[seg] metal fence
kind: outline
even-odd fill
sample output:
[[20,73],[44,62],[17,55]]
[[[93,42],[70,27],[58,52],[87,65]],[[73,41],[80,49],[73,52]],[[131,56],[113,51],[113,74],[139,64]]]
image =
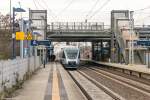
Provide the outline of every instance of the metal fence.
[[86,22],[88,23],[82,22],[52,22],[52,24],[51,22],[49,26],[48,24],[48,31],[51,32],[69,32],[80,31],[78,32],[82,31],[80,32],[85,31],[90,31],[88,32],[93,31],[103,31],[104,29],[104,23],[100,22]]
[[26,72],[33,72],[41,66],[40,57],[36,56],[38,57],[33,57],[21,59],[20,57],[13,60],[8,60],[0,61],[0,91],[1,93],[4,89],[4,85],[6,88],[10,88],[17,83],[16,80],[16,79],[21,80],[23,80],[25,75],[28,73]]

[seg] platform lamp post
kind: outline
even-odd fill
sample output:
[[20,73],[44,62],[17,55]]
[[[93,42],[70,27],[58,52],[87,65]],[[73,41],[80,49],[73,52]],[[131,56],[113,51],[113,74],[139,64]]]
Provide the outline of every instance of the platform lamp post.
[[15,12],[25,12],[25,10],[21,8],[17,8],[13,7],[13,21],[12,25],[13,29],[12,34],[12,41],[13,45],[12,52],[12,58],[14,59],[16,57],[15,50],[15,26],[14,28],[15,22]]
[[129,54],[129,64],[133,65],[134,63],[134,46],[133,41],[134,43],[133,36],[133,11],[130,11],[129,14],[129,19],[130,31],[129,29],[130,33],[130,41]]

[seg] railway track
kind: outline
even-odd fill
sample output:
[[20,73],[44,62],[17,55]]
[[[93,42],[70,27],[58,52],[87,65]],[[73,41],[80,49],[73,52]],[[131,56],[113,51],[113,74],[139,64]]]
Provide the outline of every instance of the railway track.
[[[125,100],[125,99],[111,90],[105,86],[93,79],[84,73],[78,70],[76,71],[75,72],[81,75],[88,80],[93,84],[99,89],[103,91],[109,96],[111,97],[111,100]],[[94,97],[90,96],[93,94],[89,94],[88,90],[87,92],[86,89],[82,86],[86,84],[80,84],[79,79],[78,81],[75,77],[75,75],[72,71],[68,71],[69,75],[71,76],[75,83],[76,83],[83,93],[87,98],[88,100],[95,100],[95,99],[92,98]],[[97,100],[104,100],[104,99],[102,99],[98,98]],[[105,100],[107,100],[109,99],[105,99]]]
[[68,71],[69,74],[73,80],[77,85],[86,97],[88,100],[92,100],[91,96],[88,94],[88,93],[82,86],[74,77],[71,73],[71,71]]
[[124,75],[118,76],[121,74],[117,75],[119,74],[115,74],[115,72],[110,71],[97,68],[89,68],[95,71],[96,72],[106,75],[110,77],[113,77],[115,79],[130,85],[144,91],[150,93],[150,82],[149,85],[147,81],[145,82],[142,81],[137,79],[136,80],[132,78],[131,78],[128,76],[122,76]]
[[[118,73],[117,75],[108,71],[93,67],[82,67],[77,71],[85,77],[89,79],[88,80],[92,81],[95,85],[99,87],[103,90],[108,94],[112,96],[114,99],[118,99],[117,97],[118,95],[123,98],[127,100],[149,100],[150,96],[150,87],[149,85],[144,83],[144,82],[139,81],[128,78],[129,77],[118,76]],[[111,92],[104,88],[103,88],[102,87],[107,87],[110,91],[111,89]],[[101,88],[100,85],[97,84],[100,83],[101,85]],[[116,96],[115,94],[114,96],[114,93],[117,94],[117,96]]]
[[[89,100],[150,100],[150,81],[148,80],[141,79],[133,76],[130,76],[126,74],[116,71],[101,67],[99,67],[91,65],[81,65],[79,69],[75,70],[67,70],[67,71],[73,80],[77,85],[86,97]],[[88,83],[87,80],[90,82],[89,84],[93,84],[97,89],[101,90],[105,93],[108,98],[106,99],[101,99],[101,97],[97,98],[99,99],[94,99],[94,97],[92,94],[92,92],[88,92],[91,90],[85,89],[90,87],[90,85],[89,86],[87,85],[86,87],[86,82]],[[79,78],[84,77],[86,80],[83,80]],[[84,82],[82,81],[86,81]],[[95,90],[94,91],[95,93]]]
[[125,73],[121,72],[111,69],[108,68],[95,66],[94,68],[98,69],[102,71],[108,72],[116,75],[119,76],[125,77],[131,80],[133,80],[137,82],[144,83],[142,84],[150,85],[150,80],[148,79],[140,78],[138,77],[137,79],[137,76],[130,75]]

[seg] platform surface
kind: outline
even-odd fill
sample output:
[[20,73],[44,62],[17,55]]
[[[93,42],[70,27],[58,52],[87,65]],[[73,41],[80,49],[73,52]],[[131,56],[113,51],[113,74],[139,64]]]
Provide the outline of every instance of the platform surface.
[[39,70],[28,80],[26,81],[25,82],[22,89],[16,91],[15,95],[16,94],[17,95],[13,98],[9,100],[44,100],[45,94],[45,93],[47,86],[49,75],[50,70],[51,68],[49,63],[47,66],[46,64],[46,67]]
[[100,64],[101,64],[110,66],[123,69],[134,71],[143,73],[148,74],[150,74],[150,67],[149,69],[147,65],[135,65],[137,64],[129,65],[121,64],[117,63],[119,64],[115,63],[101,62],[93,61]]
[[42,68],[33,75],[29,80],[25,81],[25,82],[22,89],[16,91],[16,96],[15,96],[12,98],[6,98],[6,100],[87,100],[85,96],[84,96],[79,88],[68,74],[66,70],[61,66],[61,64],[54,62],[49,63],[51,64],[47,64],[45,68]]

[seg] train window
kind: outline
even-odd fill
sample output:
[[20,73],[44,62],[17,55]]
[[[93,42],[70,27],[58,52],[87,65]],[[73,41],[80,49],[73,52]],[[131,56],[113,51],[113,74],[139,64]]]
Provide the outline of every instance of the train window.
[[68,49],[66,51],[67,56],[69,59],[73,59],[77,58],[78,50]]

